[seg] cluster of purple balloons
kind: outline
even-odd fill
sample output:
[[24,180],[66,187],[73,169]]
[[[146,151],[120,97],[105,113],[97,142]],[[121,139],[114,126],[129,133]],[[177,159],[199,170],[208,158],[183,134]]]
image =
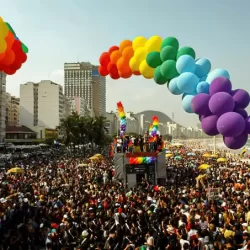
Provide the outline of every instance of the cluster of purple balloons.
[[201,122],[202,129],[207,135],[211,136],[215,136],[219,134],[223,135],[224,144],[231,149],[239,149],[245,145],[248,139],[248,134],[250,134],[250,117],[245,109],[246,109],[250,101],[250,97],[248,92],[242,89],[232,90],[232,85],[230,80],[224,77],[217,77],[210,83],[209,93],[202,93],[198,94],[192,99],[191,106],[194,113],[198,114]]

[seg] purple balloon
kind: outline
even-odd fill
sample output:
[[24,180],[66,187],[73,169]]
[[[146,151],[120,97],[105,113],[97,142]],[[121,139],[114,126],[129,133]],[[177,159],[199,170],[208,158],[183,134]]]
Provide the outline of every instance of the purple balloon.
[[246,124],[246,123],[243,117],[239,114],[235,112],[229,112],[220,116],[217,122],[217,130],[224,136],[231,137],[235,137],[240,135],[245,130]]
[[227,93],[223,92],[220,92],[216,93],[212,96],[211,97],[209,101],[209,108],[211,112],[215,115],[219,116],[223,114],[228,112],[232,112],[234,110],[235,104],[233,99],[231,95]]
[[214,115],[209,116],[205,117],[204,117],[201,122],[201,127],[204,132],[205,133],[210,136],[215,136],[219,134],[218,129],[217,131],[217,126],[218,116]]
[[235,102],[235,107],[239,108],[243,108],[244,109],[248,106],[250,101],[250,97],[248,92],[242,89],[238,89],[233,91],[232,92],[231,94]]
[[248,114],[246,110],[242,108],[235,108],[234,111],[235,112],[240,114],[244,119],[248,117]]
[[199,115],[199,119],[201,123],[202,119],[203,119],[208,116],[203,115]]
[[232,87],[231,81],[230,80],[226,78],[221,76],[216,78],[211,82],[209,92],[211,96],[215,94],[216,93],[220,92],[224,92],[231,93]]
[[232,149],[236,150],[241,148],[247,143],[248,139],[248,135],[246,131],[243,132],[243,133],[236,137],[223,137],[224,144],[229,148]]
[[210,99],[210,95],[205,93],[199,93],[201,94],[197,94],[192,100],[191,105],[193,112],[200,115],[207,115],[211,114],[210,110],[208,106],[209,101]]
[[250,134],[250,116],[248,116],[245,120],[246,124],[246,128],[245,129],[248,134]]

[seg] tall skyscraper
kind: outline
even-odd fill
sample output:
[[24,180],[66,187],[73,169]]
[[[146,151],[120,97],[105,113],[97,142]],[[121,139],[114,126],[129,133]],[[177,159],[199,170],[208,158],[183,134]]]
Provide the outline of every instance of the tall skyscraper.
[[5,73],[1,72],[0,73],[0,142],[2,142],[5,138],[6,118],[6,77]]
[[67,109],[67,103],[64,103],[66,99],[63,94],[63,87],[60,85],[48,80],[44,80],[38,83],[29,82],[25,84],[20,84],[20,124],[28,127],[39,126],[54,129],[60,124],[60,120],[66,116],[65,109]]
[[100,76],[98,72],[98,66],[93,65],[88,62],[83,62],[79,63],[64,63],[64,81],[65,85],[64,86],[65,90],[64,92],[66,96],[70,98],[75,97],[79,97],[83,98],[87,101],[89,108],[93,111],[96,116],[104,116],[106,111],[106,77]]
[[14,96],[12,96],[8,93],[6,93],[6,124],[10,126],[18,126],[19,124],[19,119],[20,115],[19,108],[20,98],[18,98]]

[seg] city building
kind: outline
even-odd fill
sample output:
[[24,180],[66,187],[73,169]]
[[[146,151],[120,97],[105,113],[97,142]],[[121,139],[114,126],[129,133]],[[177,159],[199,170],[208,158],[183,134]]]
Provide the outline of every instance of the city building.
[[68,110],[67,104],[63,94],[63,90],[62,86],[46,79],[38,83],[29,82],[25,84],[20,84],[20,124],[28,127],[32,129],[35,127],[41,127],[51,129],[55,129],[60,123],[60,119],[67,117],[68,113],[64,110]]
[[90,115],[91,111],[86,100],[84,98],[80,97],[71,97],[73,98],[68,98],[68,100],[70,107],[70,113],[76,112],[78,115],[82,116],[86,116]]
[[17,126],[19,125],[20,109],[20,98],[14,97],[16,96],[12,96],[8,93],[6,93],[6,106],[7,110],[6,111],[6,125],[11,126]]
[[0,73],[0,142],[3,142],[5,138],[6,120],[6,77],[5,73],[1,72]]
[[88,62],[83,62],[79,63],[64,63],[64,92],[66,97],[70,98],[75,97],[79,97],[84,98],[87,102],[89,109],[93,111],[95,116],[105,116],[106,110],[106,77],[99,75],[98,70],[98,66],[93,65]]

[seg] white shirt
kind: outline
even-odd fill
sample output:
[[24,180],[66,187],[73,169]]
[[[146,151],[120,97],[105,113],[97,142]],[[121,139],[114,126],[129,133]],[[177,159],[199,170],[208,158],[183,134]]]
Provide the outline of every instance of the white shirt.
[[208,227],[208,222],[206,221],[203,222],[201,221],[200,220],[199,225],[201,229],[202,230],[206,230]]
[[184,249],[183,247],[186,242],[189,246],[190,244],[190,242],[186,240],[182,239],[180,239],[181,250],[185,250]]

